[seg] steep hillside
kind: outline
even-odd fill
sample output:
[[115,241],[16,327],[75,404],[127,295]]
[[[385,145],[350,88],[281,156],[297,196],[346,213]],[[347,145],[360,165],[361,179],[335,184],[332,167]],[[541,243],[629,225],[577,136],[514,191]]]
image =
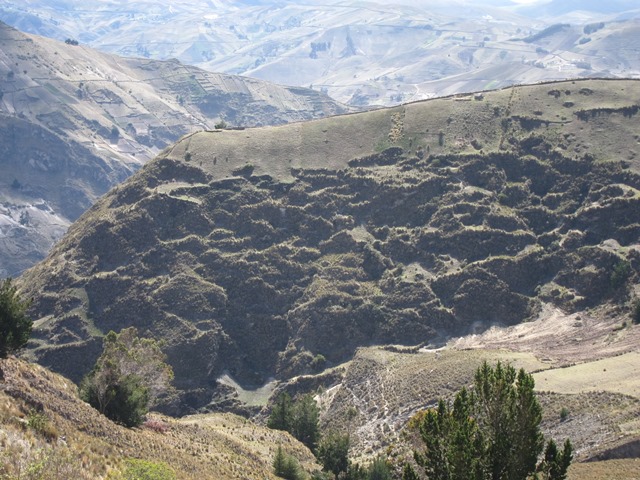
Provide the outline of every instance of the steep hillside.
[[172,61],[162,62],[143,59],[126,59],[98,52],[86,47],[23,34],[0,23],[0,198],[0,276],[16,275],[42,258],[67,227],[101,195],[131,174],[163,148],[188,132],[211,128],[223,118],[231,126],[271,125],[314,118],[346,111],[344,107],[316,92],[299,88],[287,88],[241,77],[210,73]]
[[[258,426],[242,418],[229,414],[216,414],[187,417],[177,420],[152,414],[142,428],[129,429],[116,425],[78,398],[76,386],[67,380],[39,366],[13,359],[0,360],[0,474],[5,478],[46,478],[54,480],[120,478],[116,473],[125,471],[129,462],[134,459],[161,465],[174,471],[177,479],[257,479],[274,478],[271,465],[278,445],[297,458],[307,471],[319,469],[310,451],[287,434]],[[25,471],[34,476],[25,477]]]
[[243,387],[260,386],[272,377],[282,380],[346,361],[359,346],[394,343],[416,345],[542,318],[551,306],[569,314],[590,311],[600,319],[610,315],[619,323],[628,317],[630,298],[637,296],[640,265],[640,172],[637,115],[640,108],[640,81],[591,80],[516,87],[482,94],[444,98],[395,108],[270,128],[198,133],[184,137],[125,183],[112,191],[76,222],[48,258],[20,278],[24,294],[34,298],[35,338],[30,344],[30,356],[78,381],[99,352],[102,334],[134,324],[143,334],[165,339],[185,408],[214,408],[219,401],[229,402],[228,388],[215,382],[224,373]]
[[390,105],[456,93],[498,88],[510,85],[582,77],[640,77],[637,31],[640,17],[639,5],[632,0],[603,2],[565,0],[518,8],[514,2],[468,1],[383,1],[349,2],[330,0],[237,2],[226,0],[195,2],[185,0],[102,2],[99,8],[86,9],[81,0],[51,1],[6,0],[0,7],[0,18],[23,29],[63,40],[70,37],[102,50],[127,56],[145,56],[158,59],[178,58],[182,62],[210,70],[246,75],[288,85],[293,84],[326,91],[335,99],[355,105]]

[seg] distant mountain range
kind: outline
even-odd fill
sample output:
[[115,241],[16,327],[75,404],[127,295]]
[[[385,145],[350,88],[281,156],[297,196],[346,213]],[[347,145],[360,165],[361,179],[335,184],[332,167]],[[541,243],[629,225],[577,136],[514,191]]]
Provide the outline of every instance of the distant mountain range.
[[70,40],[66,43],[26,34],[0,23],[0,243],[0,277],[16,275],[42,258],[71,223],[113,186],[126,178],[168,145],[183,135],[197,130],[210,129],[223,120],[230,126],[270,125],[315,118],[349,111],[346,107],[315,91],[294,87],[282,87],[258,80],[208,72],[179,62],[142,59],[127,59],[100,52]]
[[[555,1],[523,7],[507,1],[481,2],[341,2],[336,0],[295,2],[256,1],[250,2],[213,1],[195,2],[96,2],[90,9],[78,0],[61,2],[8,0],[0,8],[0,18],[24,30],[61,39],[72,38],[101,50],[123,55],[163,59],[172,58],[213,71],[245,75],[282,84],[302,86],[324,91],[340,101],[356,105],[389,105],[454,93],[475,91],[511,85],[580,77],[639,77],[640,71],[640,8],[635,1]],[[548,35],[536,36],[556,23],[571,24]],[[596,31],[585,26],[603,22]]]

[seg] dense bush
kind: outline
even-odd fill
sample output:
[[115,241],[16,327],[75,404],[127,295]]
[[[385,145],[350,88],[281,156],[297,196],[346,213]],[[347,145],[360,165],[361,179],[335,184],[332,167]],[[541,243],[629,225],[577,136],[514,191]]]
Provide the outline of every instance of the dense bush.
[[29,303],[21,299],[17,292],[17,288],[12,283],[12,279],[5,279],[0,284],[0,358],[6,358],[8,354],[21,348],[27,343],[31,334],[32,326],[32,322],[28,317],[26,313]]
[[143,421],[149,406],[154,404],[158,397],[171,389],[170,383],[173,378],[172,368],[164,362],[165,356],[155,340],[138,338],[136,329],[132,327],[122,330],[120,334],[111,331],[105,338],[103,352],[92,371],[84,379],[81,386],[81,397],[109,418],[128,427],[140,425]]
[[613,290],[616,290],[625,285],[628,279],[631,274],[631,266],[628,261],[621,260],[614,266],[612,272],[610,276],[610,285]]
[[128,375],[114,380],[102,389],[92,379],[96,378],[90,375],[87,380],[82,386],[82,398],[112,420],[128,427],[138,426],[142,423],[148,410],[149,396],[148,389],[144,386],[141,378],[133,375]]

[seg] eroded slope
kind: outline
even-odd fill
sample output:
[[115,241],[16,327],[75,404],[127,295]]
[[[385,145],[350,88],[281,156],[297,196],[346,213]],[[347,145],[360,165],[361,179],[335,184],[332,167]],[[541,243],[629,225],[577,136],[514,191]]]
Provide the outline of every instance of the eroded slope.
[[282,380],[347,360],[360,345],[395,343],[415,345],[537,318],[546,304],[571,313],[599,307],[601,314],[626,317],[640,267],[639,240],[640,227],[637,114],[640,102],[640,81],[578,81],[509,89],[472,96],[441,99],[384,110],[268,129],[199,133],[186,137],[89,210],[72,228],[47,259],[22,277],[23,292],[32,298],[37,329],[29,354],[78,381],[99,352],[102,334],[134,324],[143,334],[165,339],[184,408],[201,408],[227,398],[228,389],[215,381],[224,372],[244,386],[260,385],[273,376]]

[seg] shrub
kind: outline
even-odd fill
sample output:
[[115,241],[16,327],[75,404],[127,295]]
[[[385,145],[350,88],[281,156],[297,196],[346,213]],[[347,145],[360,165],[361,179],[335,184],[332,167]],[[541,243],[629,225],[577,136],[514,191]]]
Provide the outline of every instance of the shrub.
[[610,276],[610,285],[613,290],[616,290],[625,285],[631,273],[631,266],[628,262],[624,260],[620,260],[613,268],[613,270]]
[[389,465],[385,459],[381,457],[377,457],[374,461],[370,466],[367,472],[367,480],[392,480],[391,471]]
[[35,431],[46,439],[50,441],[58,439],[58,434],[57,430],[53,424],[51,424],[47,416],[43,413],[35,410],[31,410],[27,417],[27,426]]
[[321,354],[316,354],[318,355],[315,355],[311,362],[311,367],[313,371],[320,371],[325,367],[326,363],[326,358],[325,356]]
[[177,478],[175,473],[170,467],[163,463],[137,459],[129,459],[125,461],[125,469],[122,475],[122,480],[174,480]]
[[569,415],[569,411],[566,407],[562,407],[561,411],[560,412],[560,418],[562,421],[566,420]]
[[12,284],[12,280],[9,277],[0,283],[0,358],[6,358],[8,354],[21,348],[27,343],[31,334],[32,326],[32,322],[25,313],[30,303],[21,299],[17,292],[17,288]]
[[112,331],[105,337],[103,352],[92,371],[86,376],[81,385],[81,397],[109,418],[130,427],[140,425],[150,405],[154,405],[160,395],[165,393],[171,389],[170,383],[173,378],[172,368],[164,362],[165,357],[156,341],[149,339],[139,339],[135,327],[130,327],[117,334]]
[[632,305],[631,318],[634,324],[640,324],[640,298],[636,298]]

